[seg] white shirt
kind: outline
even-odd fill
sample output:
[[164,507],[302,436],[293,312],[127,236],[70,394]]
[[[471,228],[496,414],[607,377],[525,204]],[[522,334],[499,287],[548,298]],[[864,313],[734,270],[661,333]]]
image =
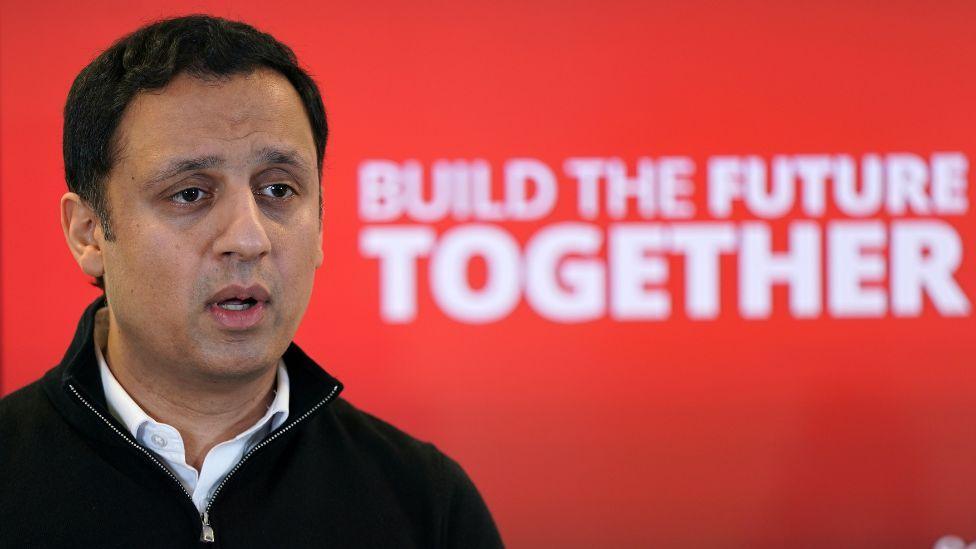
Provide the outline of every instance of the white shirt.
[[232,439],[216,445],[208,452],[199,471],[186,462],[184,443],[180,433],[172,426],[154,421],[126,392],[109,369],[102,352],[99,337],[106,332],[95,328],[95,349],[108,408],[111,414],[124,425],[135,440],[153,452],[183,484],[201,514],[205,510],[214,490],[235,465],[240,461],[244,454],[287,420],[289,409],[289,378],[283,361],[279,360],[277,371],[276,393],[272,403],[258,422]]

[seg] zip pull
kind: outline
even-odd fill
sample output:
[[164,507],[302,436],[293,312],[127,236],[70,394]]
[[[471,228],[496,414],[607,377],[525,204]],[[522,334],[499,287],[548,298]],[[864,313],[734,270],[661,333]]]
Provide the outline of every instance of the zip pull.
[[215,537],[213,528],[209,524],[209,511],[204,511],[202,518],[202,530],[201,534],[200,541],[208,543],[215,543]]

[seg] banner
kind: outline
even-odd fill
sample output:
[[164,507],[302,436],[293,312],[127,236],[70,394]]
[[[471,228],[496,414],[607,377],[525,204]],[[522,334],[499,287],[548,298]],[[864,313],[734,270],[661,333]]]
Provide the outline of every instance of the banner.
[[976,425],[976,223],[972,161],[976,156],[973,3],[794,3],[535,2],[313,3],[285,0],[274,6],[228,1],[136,3],[0,3],[0,394],[9,394],[36,379],[62,359],[83,308],[99,294],[71,257],[59,224],[58,201],[66,190],[61,155],[61,111],[73,77],[115,39],[156,18],[201,11],[249,22],[290,45],[321,87],[331,129],[322,174],[324,261],[296,342],[346,386],[343,398],[442,450],[461,464],[482,492],[509,547],[930,547],[975,542]]

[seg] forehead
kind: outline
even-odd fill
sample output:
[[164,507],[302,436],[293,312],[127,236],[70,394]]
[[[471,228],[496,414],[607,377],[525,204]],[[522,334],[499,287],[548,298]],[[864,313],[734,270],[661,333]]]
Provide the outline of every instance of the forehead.
[[143,176],[155,167],[176,156],[219,156],[228,159],[228,163],[244,162],[250,157],[269,148],[285,148],[298,151],[309,165],[315,165],[315,149],[310,124],[298,94],[285,77],[270,69],[258,69],[250,73],[224,77],[201,78],[184,74],[177,75],[165,88],[138,93],[127,107],[116,134],[117,158],[116,167],[134,177]]

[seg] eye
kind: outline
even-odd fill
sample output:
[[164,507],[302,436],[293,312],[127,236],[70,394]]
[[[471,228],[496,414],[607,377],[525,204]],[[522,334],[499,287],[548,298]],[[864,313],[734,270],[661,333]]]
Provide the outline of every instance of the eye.
[[191,187],[182,190],[171,196],[170,199],[179,204],[189,204],[198,202],[205,197],[205,191],[199,188]]
[[262,195],[280,199],[290,197],[295,194],[294,190],[288,185],[284,184],[273,184],[262,187],[259,191]]

